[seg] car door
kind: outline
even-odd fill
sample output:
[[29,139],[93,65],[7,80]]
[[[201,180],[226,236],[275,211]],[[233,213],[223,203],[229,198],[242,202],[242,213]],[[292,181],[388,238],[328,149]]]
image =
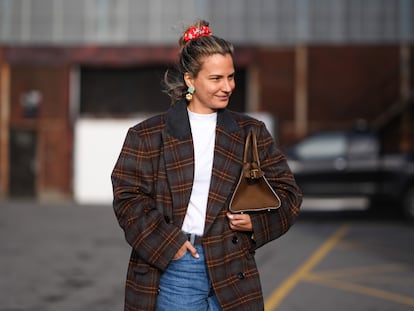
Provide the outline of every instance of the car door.
[[379,177],[379,160],[378,156],[379,146],[374,134],[368,132],[348,131],[336,131],[334,132],[323,132],[309,137],[305,139],[292,148],[288,154],[289,163],[295,175],[296,179],[304,194],[308,196],[355,197],[369,196],[376,193]]
[[348,134],[347,154],[344,172],[344,178],[346,178],[347,189],[348,193],[364,196],[372,196],[378,192],[378,186],[381,181],[381,174],[379,152],[379,143],[374,133],[366,131],[353,131]]
[[347,141],[347,135],[343,132],[323,132],[306,138],[296,145],[287,153],[290,166],[300,187],[305,195],[311,196],[328,195],[336,195],[340,193],[346,192],[346,184],[344,180],[344,176],[346,167]]

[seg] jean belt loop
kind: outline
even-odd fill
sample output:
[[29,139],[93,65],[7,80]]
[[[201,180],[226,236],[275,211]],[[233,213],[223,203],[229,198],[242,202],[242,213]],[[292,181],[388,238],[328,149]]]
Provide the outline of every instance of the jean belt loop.
[[190,236],[190,241],[192,245],[195,245],[195,241],[196,235],[193,233],[191,233]]

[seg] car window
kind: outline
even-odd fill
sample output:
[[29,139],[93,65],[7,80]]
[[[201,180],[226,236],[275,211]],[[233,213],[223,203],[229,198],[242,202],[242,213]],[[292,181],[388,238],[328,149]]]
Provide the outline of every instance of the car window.
[[348,153],[349,157],[356,158],[372,158],[377,156],[379,151],[379,145],[377,140],[373,136],[369,135],[355,135],[351,140],[349,146]]
[[308,138],[303,141],[296,146],[296,155],[301,159],[305,160],[320,159],[324,159],[335,158],[345,156],[346,152],[346,138],[344,134],[338,133],[333,133],[331,134],[326,134],[316,135]]

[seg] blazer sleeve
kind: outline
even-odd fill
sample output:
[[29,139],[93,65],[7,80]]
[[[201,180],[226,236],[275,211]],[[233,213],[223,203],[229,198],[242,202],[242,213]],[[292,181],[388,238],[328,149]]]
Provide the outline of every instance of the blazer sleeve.
[[171,259],[186,240],[180,229],[166,221],[162,212],[157,209],[155,189],[160,151],[160,145],[156,146],[160,140],[154,139],[154,133],[150,134],[146,131],[140,131],[136,128],[130,128],[127,134],[118,159],[113,170],[111,177],[113,189],[113,208],[118,221],[124,232],[126,240],[133,248],[140,258],[150,264],[162,270],[166,268]]
[[254,248],[258,248],[266,243],[279,237],[285,233],[293,224],[298,216],[300,211],[300,206],[302,202],[302,195],[301,191],[297,185],[283,153],[277,148],[273,139],[263,123],[257,131],[258,139],[258,148],[261,166],[268,181],[278,195],[281,201],[281,207],[274,211],[268,211],[259,213],[251,214],[251,218],[253,226]]

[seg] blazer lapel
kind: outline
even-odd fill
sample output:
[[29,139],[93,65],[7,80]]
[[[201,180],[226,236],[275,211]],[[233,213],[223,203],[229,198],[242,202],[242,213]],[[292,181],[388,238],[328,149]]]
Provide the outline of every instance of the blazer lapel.
[[177,103],[168,110],[166,114],[166,128],[163,132],[162,136],[163,142],[164,158],[167,178],[172,198],[174,209],[173,215],[180,217],[176,221],[182,222],[184,218],[191,193],[194,174],[194,154],[190,126],[185,102],[182,101]]
[[228,197],[237,181],[241,172],[243,151],[244,151],[244,142],[245,138],[244,133],[233,118],[228,110],[219,111],[217,125],[214,157],[214,161],[207,208],[205,228],[204,232],[207,233],[217,216],[228,203]]

